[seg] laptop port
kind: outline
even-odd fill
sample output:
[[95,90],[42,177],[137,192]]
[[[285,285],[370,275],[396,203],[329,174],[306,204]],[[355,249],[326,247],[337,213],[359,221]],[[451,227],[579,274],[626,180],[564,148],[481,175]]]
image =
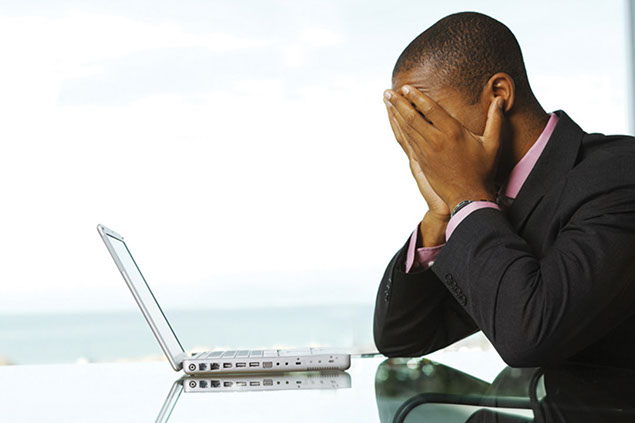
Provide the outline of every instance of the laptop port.
[[271,379],[264,379],[263,381],[263,385],[266,386],[272,386],[273,384],[273,380]]
[[202,379],[199,383],[199,387],[202,388],[207,388],[207,381],[203,380]]
[[235,364],[237,365],[236,366],[237,368],[246,367],[246,363],[244,362],[239,362]]
[[220,387],[221,385],[221,384],[220,380],[211,380],[210,382],[210,386],[214,388]]
[[260,386],[260,382],[258,381],[251,381],[250,384],[250,386]]
[[223,368],[230,368],[232,367],[232,363],[223,363]]
[[297,365],[301,365],[301,362],[297,361],[299,362],[294,363]]
[[260,363],[258,362],[250,362],[249,365],[249,367],[259,367]]
[[197,382],[195,381],[190,381],[189,384],[190,388],[196,388],[197,386]]
[[223,383],[223,386],[226,387],[231,387],[233,384],[233,382],[229,381],[227,381]]
[[210,370],[218,370],[220,367],[219,363],[210,363]]
[[192,364],[189,364],[188,369],[191,371],[195,371],[196,369],[196,365],[194,363],[190,363]]
[[199,369],[199,371],[206,371],[207,369],[207,364],[205,363],[199,363],[198,367]]
[[263,362],[263,368],[271,368],[273,367],[273,363],[271,362]]
[[245,387],[247,386],[247,382],[241,381],[240,381],[236,382],[237,387],[238,386],[242,386]]

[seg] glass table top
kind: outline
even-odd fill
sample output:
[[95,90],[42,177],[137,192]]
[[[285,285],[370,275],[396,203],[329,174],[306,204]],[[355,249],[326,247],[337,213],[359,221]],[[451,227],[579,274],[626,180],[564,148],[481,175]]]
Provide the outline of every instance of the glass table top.
[[124,421],[147,422],[188,422],[225,419],[237,422],[510,422],[635,422],[635,374],[633,370],[581,365],[566,365],[549,368],[512,369],[489,356],[473,352],[458,352],[427,358],[386,358],[378,354],[354,355],[350,369],[345,372],[334,371],[242,376],[187,377],[172,371],[167,362],[115,363],[74,365],[0,366],[0,421],[23,422],[101,422]]

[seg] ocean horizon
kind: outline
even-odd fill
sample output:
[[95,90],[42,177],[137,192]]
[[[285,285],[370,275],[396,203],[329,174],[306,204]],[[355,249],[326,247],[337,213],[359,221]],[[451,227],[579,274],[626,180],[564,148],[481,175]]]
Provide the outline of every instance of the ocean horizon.
[[[344,348],[354,353],[375,351],[372,334],[373,305],[296,305],[298,306],[230,309],[163,310],[185,350],[189,352],[207,350],[318,347]],[[0,364],[39,364],[144,360],[155,360],[164,359],[163,353],[141,313],[137,310],[63,313],[0,314]]]

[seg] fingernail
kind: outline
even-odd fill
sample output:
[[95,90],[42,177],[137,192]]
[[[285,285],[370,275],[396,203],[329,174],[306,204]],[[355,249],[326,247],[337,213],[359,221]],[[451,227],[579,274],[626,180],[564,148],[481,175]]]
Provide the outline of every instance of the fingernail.
[[405,87],[402,87],[402,91],[404,94],[408,94],[410,91],[410,90],[407,86],[403,86]]
[[498,105],[497,105],[499,109],[503,109],[504,107],[504,101],[503,99],[499,97],[497,101],[498,101]]
[[384,93],[384,95],[385,99],[390,100],[391,96],[390,92],[386,90]]

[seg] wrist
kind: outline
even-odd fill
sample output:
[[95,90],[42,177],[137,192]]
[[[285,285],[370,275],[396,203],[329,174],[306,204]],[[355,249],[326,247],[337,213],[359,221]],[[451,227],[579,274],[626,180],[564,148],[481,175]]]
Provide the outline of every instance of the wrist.
[[434,210],[429,210],[425,213],[424,218],[424,220],[426,220],[437,223],[441,223],[445,222],[446,223],[449,221],[450,217],[450,210],[446,213],[433,211]]
[[425,215],[419,227],[422,245],[424,247],[433,247],[445,243],[445,231],[450,218],[449,214],[438,214],[429,211]]

